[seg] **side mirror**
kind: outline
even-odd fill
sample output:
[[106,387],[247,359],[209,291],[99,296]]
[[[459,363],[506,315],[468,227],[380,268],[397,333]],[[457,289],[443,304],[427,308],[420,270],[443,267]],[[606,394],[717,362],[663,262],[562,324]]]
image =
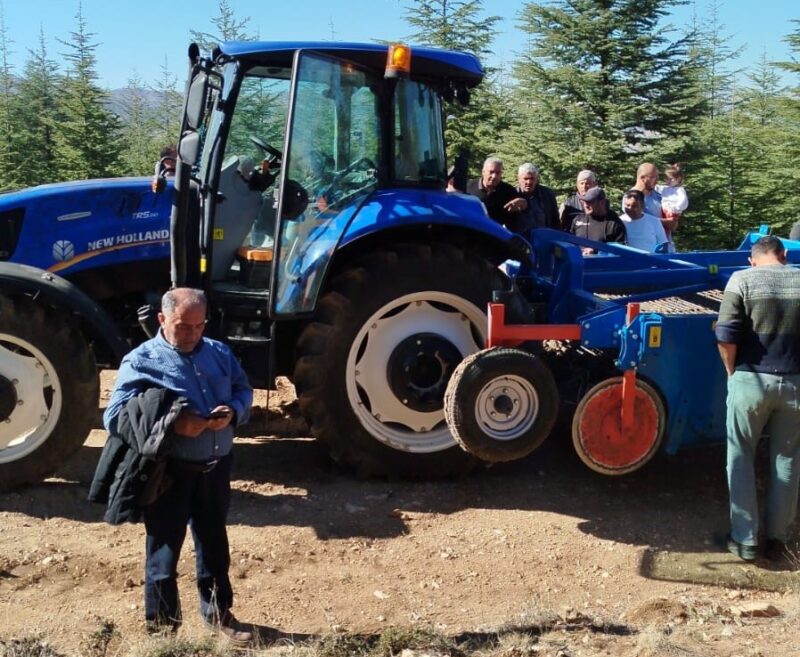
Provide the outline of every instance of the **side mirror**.
[[197,160],[199,154],[200,138],[199,133],[192,131],[184,134],[180,140],[179,145],[179,156],[181,161],[190,165],[193,165]]
[[195,76],[190,85],[187,96],[186,105],[186,117],[187,127],[193,130],[197,130],[202,124],[204,119],[209,89],[209,81],[206,73],[200,72]]

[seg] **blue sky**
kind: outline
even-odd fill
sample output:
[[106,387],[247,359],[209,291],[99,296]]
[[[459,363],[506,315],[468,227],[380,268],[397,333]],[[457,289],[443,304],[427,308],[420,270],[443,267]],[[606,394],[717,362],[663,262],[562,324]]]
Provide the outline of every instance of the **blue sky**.
[[[186,70],[186,50],[191,29],[211,31],[210,17],[218,14],[218,0],[82,0],[84,18],[97,43],[97,70],[101,84],[109,88],[123,87],[135,74],[144,82],[158,80],[164,65],[182,81]],[[411,31],[403,19],[405,0],[348,0],[336,3],[329,0],[228,0],[238,18],[250,17],[250,30],[264,40],[310,40],[329,39],[363,41],[402,39]],[[709,15],[710,7],[716,4],[724,32],[731,37],[730,47],[744,47],[739,66],[751,66],[765,54],[768,60],[788,59],[788,48],[783,38],[794,28],[789,20],[800,18],[797,0],[696,0],[687,6],[676,9],[671,22],[677,26],[690,21],[693,11],[703,19]],[[58,62],[65,48],[57,39],[67,39],[76,26],[77,0],[0,0],[11,53],[10,61],[17,74],[21,72],[29,50],[38,46],[39,30],[43,30],[50,57]],[[491,64],[507,68],[524,46],[524,35],[516,29],[517,14],[523,3],[518,0],[485,0],[484,5],[492,13],[506,17],[494,45],[495,59]]]

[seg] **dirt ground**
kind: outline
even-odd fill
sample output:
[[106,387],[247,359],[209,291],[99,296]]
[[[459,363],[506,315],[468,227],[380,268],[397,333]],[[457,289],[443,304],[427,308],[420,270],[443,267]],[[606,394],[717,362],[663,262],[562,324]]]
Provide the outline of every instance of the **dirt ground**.
[[[304,424],[294,416],[293,391],[286,386],[269,400],[260,392],[255,422],[236,445],[230,533],[237,617],[256,626],[265,643],[284,637],[296,641],[333,632],[379,633],[389,627],[421,628],[460,638],[496,636],[496,654],[569,656],[741,656],[786,657],[800,655],[800,579],[793,569],[772,570],[742,563],[712,547],[711,533],[727,528],[723,450],[709,449],[660,458],[636,474],[612,479],[591,473],[572,452],[567,435],[553,435],[542,448],[524,460],[484,470],[457,481],[415,483],[359,480],[333,466],[315,441],[301,437]],[[143,531],[141,525],[109,526],[102,522],[103,509],[84,500],[105,437],[99,427],[56,479],[0,497],[0,640],[40,635],[64,655],[80,655],[87,638],[104,621],[112,621],[127,642],[142,641]],[[202,637],[205,631],[196,612],[192,546],[189,538],[182,557],[180,583],[184,608],[183,636]],[[110,385],[113,373],[104,373],[105,389]],[[524,650],[517,644],[526,635]]]

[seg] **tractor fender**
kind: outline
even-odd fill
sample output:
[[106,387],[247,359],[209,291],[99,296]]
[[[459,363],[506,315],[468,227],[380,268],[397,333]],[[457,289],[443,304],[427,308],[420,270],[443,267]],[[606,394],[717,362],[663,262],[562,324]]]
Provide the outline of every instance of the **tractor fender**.
[[110,316],[93,300],[73,284],[57,275],[38,268],[20,264],[0,263],[0,291],[30,295],[36,298],[42,298],[48,303],[67,310],[77,315],[91,338],[105,345],[116,366],[131,348]]
[[401,229],[405,230],[415,227],[438,227],[456,232],[465,231],[492,245],[508,258],[526,259],[525,247],[520,250],[522,241],[527,245],[526,241],[508,230],[489,217],[479,199],[471,195],[431,189],[398,188],[376,191],[360,206],[345,230],[340,245],[344,247],[376,233]]

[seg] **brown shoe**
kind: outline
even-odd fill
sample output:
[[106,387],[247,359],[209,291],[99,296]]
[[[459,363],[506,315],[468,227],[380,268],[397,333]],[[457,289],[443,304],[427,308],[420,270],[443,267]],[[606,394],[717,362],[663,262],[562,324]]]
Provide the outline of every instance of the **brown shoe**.
[[245,645],[251,643],[253,639],[253,632],[245,629],[237,620],[230,611],[226,611],[221,616],[217,623],[217,619],[209,620],[205,619],[205,623],[209,628],[218,633],[228,640],[238,645]]

